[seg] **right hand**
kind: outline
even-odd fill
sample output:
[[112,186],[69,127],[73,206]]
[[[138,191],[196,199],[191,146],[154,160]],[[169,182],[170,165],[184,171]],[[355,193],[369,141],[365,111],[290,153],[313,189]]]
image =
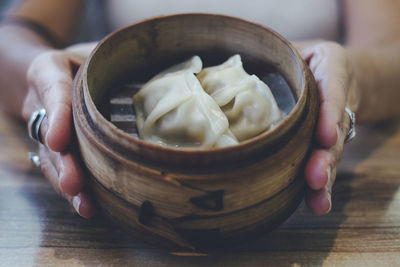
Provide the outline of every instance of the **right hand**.
[[349,56],[348,50],[337,43],[325,41],[318,40],[299,42],[295,44],[301,55],[308,64],[313,73],[318,86],[318,89],[321,102],[319,109],[319,116],[315,133],[318,145],[311,153],[305,167],[305,177],[308,187],[306,198],[306,204],[314,215],[322,215],[327,213],[331,210],[332,202],[331,200],[332,188],[336,178],[336,169],[339,161],[342,155],[345,139],[350,127],[349,115],[345,113],[345,107],[349,107],[352,111],[357,111],[361,92],[356,79],[353,64]]
[[39,145],[39,156],[41,169],[43,173],[53,186],[57,192],[66,198],[74,208],[82,217],[89,218],[94,214],[95,208],[94,202],[89,195],[84,189],[84,174],[81,163],[77,154],[72,145],[73,134],[72,131],[72,118],[71,95],[74,76],[74,69],[78,68],[93,49],[96,43],[89,43],[72,46],[63,50],[54,50],[46,52],[38,56],[31,64],[28,71],[27,78],[29,88],[25,98],[22,113],[23,117],[27,121],[34,110],[42,108],[46,109],[47,116],[41,125],[41,134],[44,145]]

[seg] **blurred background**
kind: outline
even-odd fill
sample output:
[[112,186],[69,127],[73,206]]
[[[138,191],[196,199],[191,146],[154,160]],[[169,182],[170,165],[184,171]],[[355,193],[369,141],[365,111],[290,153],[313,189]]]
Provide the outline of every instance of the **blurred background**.
[[[80,26],[72,42],[72,43],[79,42],[84,42],[93,41],[101,39],[110,32],[109,26],[107,24],[104,18],[105,18],[104,11],[102,7],[102,0],[86,0],[85,2],[86,6],[80,24]],[[0,0],[0,21],[4,18],[6,11],[10,8],[25,0]]]
[[2,19],[5,11],[6,10],[11,7],[11,6],[17,2],[16,0],[0,0],[0,20]]

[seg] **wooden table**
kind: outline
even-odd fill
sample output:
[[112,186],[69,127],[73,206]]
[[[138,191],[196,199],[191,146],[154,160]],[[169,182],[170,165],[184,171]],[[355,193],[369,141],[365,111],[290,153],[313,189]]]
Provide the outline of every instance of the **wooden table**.
[[206,255],[173,255],[168,251],[157,248],[131,238],[101,216],[88,220],[83,219],[72,213],[68,203],[56,194],[37,169],[33,168],[27,158],[27,152],[35,150],[35,146],[26,137],[25,128],[9,119],[4,114],[0,115],[0,266],[64,265],[87,266],[95,265],[152,266],[164,265],[183,266],[201,265],[278,266],[400,266],[400,121],[359,128],[357,139],[347,145],[339,168],[333,196],[333,209],[329,215],[314,218],[302,203],[298,209],[286,222],[273,232],[242,246]]

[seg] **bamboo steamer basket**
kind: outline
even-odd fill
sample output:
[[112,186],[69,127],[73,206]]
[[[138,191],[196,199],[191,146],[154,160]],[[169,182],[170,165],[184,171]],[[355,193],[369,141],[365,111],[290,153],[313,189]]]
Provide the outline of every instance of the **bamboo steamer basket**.
[[[239,242],[273,229],[291,215],[303,198],[305,186],[303,174],[304,164],[313,143],[313,135],[319,104],[316,84],[310,71],[291,44],[275,32],[265,27],[236,18],[221,15],[201,14],[181,14],[150,19],[118,30],[102,40],[81,67],[76,77],[73,92],[73,117],[81,155],[90,175],[89,184],[106,216],[130,232],[136,237],[157,245],[171,248],[204,249],[219,247]],[[292,89],[296,104],[290,113],[272,130],[263,133],[236,146],[206,150],[182,150],[153,145],[133,137],[114,125],[100,112],[104,107],[104,99],[113,94],[114,84],[124,80],[133,75],[140,75],[144,69],[159,69],[192,55],[221,55],[241,54],[244,61],[261,60],[270,63],[283,75]]]

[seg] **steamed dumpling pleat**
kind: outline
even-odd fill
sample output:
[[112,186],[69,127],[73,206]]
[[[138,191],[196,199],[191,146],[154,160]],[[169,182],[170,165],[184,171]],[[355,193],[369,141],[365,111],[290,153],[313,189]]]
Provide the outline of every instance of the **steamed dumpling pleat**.
[[202,67],[202,61],[198,56],[194,56],[190,60],[174,66],[164,71],[156,76],[148,82],[135,94],[133,99],[137,118],[137,126],[140,138],[150,142],[165,146],[171,146],[185,148],[207,148],[227,146],[237,144],[237,140],[230,130],[228,120],[220,108],[211,97],[203,89],[195,74],[200,72]]
[[250,75],[244,70],[240,55],[234,55],[221,65],[214,66],[203,69],[197,76],[206,92],[211,95],[216,102],[221,108],[229,120],[230,128],[239,141],[242,141],[255,136],[270,128],[281,119],[281,113],[269,87],[255,75]]

